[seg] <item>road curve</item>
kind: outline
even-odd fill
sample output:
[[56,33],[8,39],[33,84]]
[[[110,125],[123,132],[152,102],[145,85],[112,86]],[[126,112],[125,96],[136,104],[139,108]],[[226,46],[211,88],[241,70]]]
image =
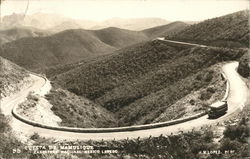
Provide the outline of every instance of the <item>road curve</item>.
[[[35,127],[27,124],[13,117],[11,125],[14,131],[23,133],[23,135],[31,135],[37,133],[43,137],[51,137],[56,139],[69,140],[90,140],[88,139],[97,140],[105,140],[133,138],[141,137],[142,138],[152,136],[158,136],[162,134],[166,134],[167,135],[173,133],[173,134],[178,133],[181,131],[186,131],[191,130],[195,128],[199,128],[205,125],[217,124],[217,122],[225,121],[226,120],[233,115],[237,114],[248,101],[247,100],[249,96],[249,91],[246,85],[239,75],[236,70],[238,66],[238,62],[231,62],[224,65],[222,69],[228,80],[230,84],[230,87],[228,99],[228,104],[229,108],[227,114],[215,120],[208,119],[207,115],[203,116],[203,117],[186,122],[178,124],[165,127],[156,128],[144,130],[129,131],[123,132],[94,133],[84,133],[68,132]],[[37,91],[41,89],[46,83],[45,79],[34,75],[30,75],[35,81],[34,85],[28,89],[24,90],[12,97],[2,101],[2,107],[7,107],[4,112],[9,115],[11,114],[11,109],[16,105],[24,101],[26,97],[30,91]]]
[[169,40],[168,40],[162,37],[160,37],[155,39],[162,41],[176,44],[180,44],[189,46],[194,47],[208,47],[205,45],[197,44],[184,42]]

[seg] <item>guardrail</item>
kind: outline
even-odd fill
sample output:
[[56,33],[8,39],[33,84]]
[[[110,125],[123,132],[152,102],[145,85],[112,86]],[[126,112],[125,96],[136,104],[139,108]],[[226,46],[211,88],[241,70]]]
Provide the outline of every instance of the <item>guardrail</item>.
[[[30,125],[37,127],[54,130],[64,131],[82,133],[99,133],[118,132],[133,131],[144,130],[148,129],[164,127],[182,123],[188,121],[199,118],[207,114],[207,112],[198,113],[198,114],[191,116],[179,119],[163,122],[155,123],[151,124],[139,125],[123,127],[105,128],[79,128],[67,127],[51,126],[35,122],[23,117],[17,113],[17,109],[18,105],[17,105],[12,109],[12,113],[14,117],[23,122]],[[223,99],[225,101],[228,96],[229,87],[229,83],[227,80],[227,86],[225,95]],[[44,77],[40,75],[38,75],[46,80],[47,80],[46,77]],[[224,73],[222,73],[223,76],[226,80],[226,77]]]
[[[224,101],[228,98],[230,85],[229,81],[227,80],[226,85],[226,92],[222,100],[223,101]],[[223,72],[221,73],[224,78],[227,79],[227,77],[226,76]]]
[[16,105],[12,110],[12,113],[14,117],[27,124],[37,127],[55,130],[64,131],[74,132],[83,133],[98,133],[115,132],[119,132],[132,131],[149,129],[163,127],[177,124],[185,122],[191,120],[196,119],[207,114],[208,113],[204,112],[191,116],[184,118],[179,119],[165,122],[154,123],[152,124],[140,125],[124,127],[106,128],[81,128],[65,127],[51,126],[39,123],[37,123],[19,115],[16,110],[17,109]]

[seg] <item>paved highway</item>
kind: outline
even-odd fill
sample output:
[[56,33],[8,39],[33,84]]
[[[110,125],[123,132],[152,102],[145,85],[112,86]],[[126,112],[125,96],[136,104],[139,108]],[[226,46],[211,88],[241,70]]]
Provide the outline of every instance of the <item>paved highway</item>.
[[[118,132],[96,133],[80,133],[54,130],[32,126],[21,121],[12,116],[12,120],[11,125],[13,129],[17,132],[21,133],[28,136],[37,133],[41,136],[46,137],[51,137],[57,139],[82,140],[86,140],[93,139],[97,140],[106,139],[104,140],[119,139],[134,138],[141,137],[158,136],[162,134],[175,134],[181,131],[187,131],[207,125],[212,125],[226,120],[241,111],[244,106],[249,102],[250,96],[250,92],[248,88],[237,72],[238,62],[231,62],[224,65],[222,69],[225,75],[229,82],[230,88],[229,86],[228,107],[228,112],[223,116],[217,119],[208,119],[208,116],[206,115],[199,118],[182,123],[174,125],[164,127],[141,130]],[[31,77],[34,81],[33,85],[26,89],[10,97],[2,99],[1,103],[1,107],[5,115],[12,115],[11,112],[14,107],[24,101],[31,90],[35,92],[43,95],[51,89],[49,81],[41,77],[31,74]],[[207,47],[203,45],[187,43],[168,40],[165,40],[161,38],[156,38],[159,40],[179,44],[202,47]]]
[[206,45],[196,44],[192,43],[182,42],[170,40],[168,40],[162,37],[160,37],[155,39],[159,40],[171,43],[179,44],[188,45],[194,47],[194,46],[203,47],[208,47]]
[[[229,108],[227,114],[215,120],[210,120],[207,115],[200,118],[179,124],[174,125],[165,127],[142,130],[122,132],[100,133],[80,133],[59,131],[41,128],[32,126],[25,123],[13,117],[12,119],[11,125],[14,130],[28,136],[34,134],[35,132],[44,137],[52,137],[56,139],[83,140],[87,140],[92,139],[99,140],[103,139],[107,140],[116,139],[121,139],[142,137],[157,136],[164,134],[178,133],[181,131],[186,131],[201,127],[205,125],[216,124],[219,122],[226,120],[231,116],[235,114],[241,110],[244,105],[248,102],[249,91],[246,85],[237,72],[236,69],[238,66],[238,62],[231,62],[224,65],[222,69],[228,79],[230,85],[230,89],[228,99],[228,104]],[[46,79],[33,75],[30,76],[35,80],[33,86],[16,94],[16,95],[2,101],[1,106],[6,108],[3,114],[11,115],[11,109],[16,105],[24,101],[29,92],[32,91],[39,92],[46,84]]]

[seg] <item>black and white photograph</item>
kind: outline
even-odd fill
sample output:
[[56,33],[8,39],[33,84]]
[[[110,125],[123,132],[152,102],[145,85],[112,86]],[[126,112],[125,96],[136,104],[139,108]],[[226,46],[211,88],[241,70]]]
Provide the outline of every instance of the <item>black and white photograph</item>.
[[0,159],[250,159],[250,43],[249,0],[0,0]]

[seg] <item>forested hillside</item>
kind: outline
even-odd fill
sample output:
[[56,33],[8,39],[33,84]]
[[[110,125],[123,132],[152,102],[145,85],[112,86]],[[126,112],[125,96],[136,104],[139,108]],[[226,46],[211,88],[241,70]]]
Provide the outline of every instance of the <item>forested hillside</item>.
[[148,29],[143,30],[142,32],[151,38],[154,38],[164,36],[168,36],[172,35],[181,31],[187,27],[189,26],[189,25],[183,22],[177,21],[178,22],[174,22],[169,24],[156,27]]
[[[135,45],[118,51],[112,55],[88,64],[81,65],[76,68],[55,77],[54,80],[63,87],[78,95],[86,97],[94,101],[117,115],[119,119],[120,125],[132,125],[138,123],[149,123],[169,106],[192,91],[208,85],[213,77],[213,73],[205,70],[210,66],[221,61],[237,59],[245,53],[241,50],[235,50],[215,48],[182,48],[169,46],[163,42],[156,40],[154,41]],[[195,78],[198,72],[204,74],[203,78]]]
[[176,34],[171,36],[167,36],[167,39],[172,39],[182,41],[186,41],[205,44],[218,46],[235,47],[248,47],[249,45],[249,22],[248,24],[249,16],[249,10],[246,10],[234,13],[220,17],[215,18],[206,20],[197,24],[191,25],[191,26]]
[[26,70],[16,65],[5,59],[1,57],[0,58],[0,98],[5,97],[14,93],[19,90],[22,85],[24,81],[21,81],[26,77],[28,77],[28,74]]
[[56,115],[62,119],[62,121],[60,124],[61,126],[78,127],[82,127],[80,128],[87,127],[87,128],[94,127],[113,127],[117,126],[117,122],[114,117],[113,113],[110,112],[105,109],[99,105],[83,97],[77,96],[74,94],[66,90],[64,90],[55,86],[53,86],[53,88],[50,92],[50,93],[46,95],[46,99],[53,105],[52,110]]
[[[85,59],[87,59],[106,54],[111,53],[118,48],[142,41],[146,36],[142,34],[137,34],[137,32],[128,31],[119,29],[115,29],[111,28],[111,29],[96,31],[95,32],[80,29],[76,30],[69,30],[50,36],[45,37],[29,38],[25,38],[3,45],[0,51],[0,55],[18,64],[19,65],[31,70],[44,68],[57,65],[73,63]],[[106,34],[111,35],[106,37]],[[130,41],[126,43],[125,41]]]
[[109,45],[117,48],[121,48],[125,46],[128,46],[135,43],[147,40],[148,38],[143,32],[126,30],[113,27],[108,27],[110,28],[107,28],[99,30],[94,30],[93,33],[103,42]]
[[[180,22],[175,22],[164,26],[149,29],[141,31],[133,31],[112,27],[99,30],[86,30],[80,29],[68,30],[49,36],[43,35],[43,32],[39,32],[33,29],[13,29],[0,32],[2,43],[5,43],[0,51],[0,55],[27,69],[34,70],[32,71],[38,70],[44,72],[49,68],[62,65],[76,63],[82,60],[86,61],[97,57],[112,53],[114,51],[140,42],[147,41],[159,36],[168,35],[178,32],[188,26],[184,23]],[[44,37],[36,37],[38,36],[46,36]]]

